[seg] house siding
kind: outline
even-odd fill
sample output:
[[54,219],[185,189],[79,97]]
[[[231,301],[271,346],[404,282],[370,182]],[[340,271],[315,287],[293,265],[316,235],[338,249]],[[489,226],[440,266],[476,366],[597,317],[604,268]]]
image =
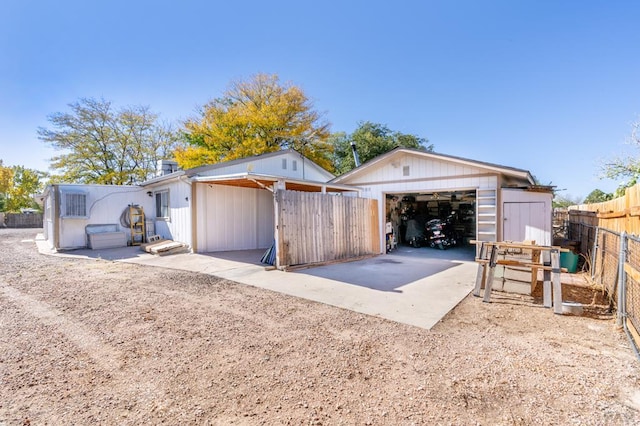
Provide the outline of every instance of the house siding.
[[197,252],[207,252],[256,249],[267,248],[272,244],[274,236],[274,217],[273,196],[271,192],[262,189],[242,188],[222,185],[198,184],[196,192],[198,198],[197,227]]
[[[340,181],[340,183],[358,186],[362,188],[361,196],[378,200],[380,235],[384,235],[384,228],[386,220],[385,203],[386,194],[393,193],[433,192],[457,190],[472,190],[493,192],[497,195],[501,179],[498,173],[481,168],[445,160],[440,160],[408,154],[402,154],[390,158],[371,167],[363,173],[359,173]],[[500,230],[497,225],[499,213],[497,208],[499,201],[496,196],[492,202],[494,207],[490,211],[495,212],[491,219],[494,224],[489,235],[485,229],[479,239],[498,239]],[[385,241],[380,241],[380,253],[386,252]],[[408,175],[405,175],[405,167],[408,167]]]
[[155,234],[167,239],[181,242],[191,246],[192,243],[191,238],[191,185],[186,181],[179,179],[155,186],[146,188],[145,191],[151,191],[154,193],[169,190],[169,216],[168,220],[155,217],[155,197],[152,197],[153,201],[153,209],[149,216],[153,215],[154,220]]
[[[85,227],[91,224],[117,224],[120,230],[126,232],[128,241],[130,238],[130,229],[121,226],[120,217],[130,204],[142,206],[146,213],[154,211],[152,201],[146,194],[144,189],[136,186],[90,185],[55,185],[47,193],[45,201],[45,231],[50,247],[61,250],[83,248],[87,247],[87,243]],[[86,194],[86,200],[87,218],[81,218],[61,217],[61,194],[66,191],[81,192]]]
[[[262,174],[285,177],[293,179],[307,180],[319,182],[326,182],[334,177],[329,172],[322,170],[316,165],[309,160],[297,154],[291,152],[287,152],[280,155],[270,156],[263,158],[248,159],[245,161],[228,165],[221,165],[210,170],[198,173],[199,176],[219,176],[249,172],[258,174]],[[287,167],[283,169],[283,160],[286,160]],[[293,162],[296,161],[296,170],[293,170]]]
[[[553,193],[547,193],[533,192],[506,188],[501,190],[501,195],[502,211],[506,203],[515,203],[525,205],[531,203],[538,203],[543,205],[542,214],[544,218],[535,218],[530,222],[535,223],[542,222],[542,226],[536,226],[535,229],[525,229],[523,239],[534,240],[540,245],[552,245],[552,222],[553,208],[552,204],[553,198]],[[505,222],[503,217],[501,229],[502,227],[502,231],[501,235],[504,235]]]

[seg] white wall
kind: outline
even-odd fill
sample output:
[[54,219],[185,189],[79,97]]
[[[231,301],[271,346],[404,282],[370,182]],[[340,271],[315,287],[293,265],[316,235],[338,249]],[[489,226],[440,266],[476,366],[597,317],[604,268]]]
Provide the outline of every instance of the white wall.
[[274,217],[273,194],[267,190],[208,184],[197,184],[198,209],[197,218],[197,252],[206,252],[255,249],[267,248],[272,244],[274,236]]
[[[372,166],[366,170],[366,173],[358,173],[351,178],[339,182],[342,183],[356,185],[388,182],[386,183],[408,182],[414,179],[437,179],[441,177],[458,177],[466,175],[470,177],[482,174],[496,174],[486,170],[471,166],[463,165],[451,161],[439,160],[424,157],[417,154],[397,154],[386,161],[382,161],[378,164]],[[409,176],[404,176],[405,167],[408,167]],[[466,186],[462,184],[459,186]]]
[[[521,229],[519,238],[513,238],[517,239],[535,240],[538,245],[552,245],[552,222],[553,208],[552,204],[553,194],[549,193],[527,191],[515,189],[505,189],[501,189],[501,202],[503,211],[506,203],[519,203],[523,206],[522,217],[516,218],[503,217],[502,230],[503,239],[510,239],[508,233],[505,236],[505,229],[509,224],[504,223],[507,221],[513,221],[517,220],[520,224]],[[536,217],[530,217],[530,212],[535,212]],[[531,205],[531,209],[525,208],[529,205]],[[536,204],[536,206],[529,204],[531,203]]]
[[[142,206],[146,215],[153,211],[152,199],[146,195],[146,190],[137,186],[90,185],[58,185],[60,192],[69,191],[86,193],[87,213],[89,218],[60,218],[61,211],[52,211],[52,222],[47,231],[47,236],[51,246],[53,246],[54,230],[54,221],[58,222],[59,242],[57,249],[66,249],[83,248],[87,246],[85,226],[91,224],[117,224],[120,230],[125,231],[130,240],[130,229],[123,228],[120,223],[120,217],[123,212],[131,204],[136,204]],[[52,202],[55,195],[51,190],[48,202]]]
[[[192,219],[191,208],[192,204],[191,189],[191,184],[183,179],[173,179],[173,180],[155,185],[149,185],[145,187],[145,191],[152,191],[152,199],[153,208],[149,213],[149,217],[154,217],[155,233],[163,238],[185,243],[190,246],[192,245],[192,238],[191,225]],[[155,193],[169,190],[169,219],[160,218],[156,218],[155,203]]]
[[[412,155],[404,155],[371,168],[368,172],[347,180],[339,182],[345,184],[351,184],[362,188],[361,197],[378,199],[380,223],[380,235],[384,236],[386,217],[385,211],[386,201],[386,194],[429,192],[482,189],[496,190],[498,186],[498,175],[488,175],[486,170],[445,161],[438,161]],[[381,238],[380,253],[384,253],[386,250],[384,238]],[[404,175],[405,166],[409,167],[409,176]]]

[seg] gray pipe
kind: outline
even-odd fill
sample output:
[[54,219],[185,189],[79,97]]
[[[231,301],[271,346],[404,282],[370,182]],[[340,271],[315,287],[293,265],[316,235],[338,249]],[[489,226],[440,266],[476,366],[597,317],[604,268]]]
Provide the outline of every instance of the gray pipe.
[[355,143],[356,142],[352,140],[351,143],[352,150],[356,167],[359,167],[360,165],[360,161],[359,157]]

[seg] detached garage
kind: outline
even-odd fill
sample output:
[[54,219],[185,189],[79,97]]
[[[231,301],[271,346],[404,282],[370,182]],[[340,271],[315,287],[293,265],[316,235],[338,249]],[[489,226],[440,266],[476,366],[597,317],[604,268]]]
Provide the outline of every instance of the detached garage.
[[[361,196],[378,200],[380,220],[380,234],[385,235],[389,230],[388,223],[393,228],[396,241],[400,244],[413,244],[412,239],[416,232],[424,232],[430,219],[438,219],[448,222],[457,239],[457,245],[466,245],[472,240],[487,241],[512,241],[535,240],[537,244],[550,245],[552,237],[552,203],[553,195],[552,188],[536,185],[530,171],[457,157],[405,148],[396,148],[333,180],[332,183],[351,185],[361,188]],[[386,252],[386,242],[382,238],[380,246],[380,253]],[[422,241],[428,243],[428,238]]]

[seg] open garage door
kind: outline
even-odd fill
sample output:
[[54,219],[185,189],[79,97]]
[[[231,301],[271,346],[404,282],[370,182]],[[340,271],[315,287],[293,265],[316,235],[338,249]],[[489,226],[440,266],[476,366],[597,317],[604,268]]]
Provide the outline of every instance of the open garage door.
[[[450,257],[459,257],[461,250],[470,254],[461,257],[474,259],[474,248],[468,242],[476,238],[476,189],[451,191],[403,193],[386,194],[386,214],[387,222],[391,224],[386,231],[392,231],[392,237],[396,244],[395,248],[400,249],[410,247],[414,249],[425,249],[423,254],[428,255],[430,249],[451,251]],[[436,255],[442,258],[442,253]]]

